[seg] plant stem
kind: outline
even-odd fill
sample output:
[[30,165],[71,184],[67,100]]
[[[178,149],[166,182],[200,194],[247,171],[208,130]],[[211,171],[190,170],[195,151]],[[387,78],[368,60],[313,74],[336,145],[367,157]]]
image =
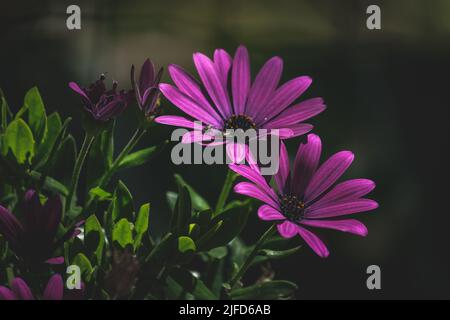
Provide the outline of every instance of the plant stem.
[[74,169],[71,180],[71,184],[68,195],[66,203],[66,208],[67,206],[70,211],[73,199],[73,198],[77,190],[78,182],[83,165],[89,152],[90,148],[92,144],[95,139],[95,135],[91,135],[86,133],[82,146],[75,163]]
[[276,225],[274,223],[259,239],[250,253],[247,257],[243,264],[230,282],[231,289],[232,287],[233,289],[245,273],[253,261],[257,254],[264,244],[269,237],[273,234],[276,229]]
[[232,188],[234,180],[236,179],[238,175],[234,172],[232,170],[228,170],[226,178],[221,192],[218,199],[215,210],[215,214],[216,214],[220,213],[223,209],[228,198],[230,192]]

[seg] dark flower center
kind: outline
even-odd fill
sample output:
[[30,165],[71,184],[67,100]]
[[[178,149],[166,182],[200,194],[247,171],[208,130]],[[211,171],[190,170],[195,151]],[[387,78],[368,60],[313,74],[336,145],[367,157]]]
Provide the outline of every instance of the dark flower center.
[[283,215],[289,220],[293,222],[298,222],[304,218],[304,214],[305,206],[304,202],[300,200],[297,196],[289,194],[284,195],[280,195],[280,208]]
[[252,129],[256,129],[256,125],[253,121],[251,117],[244,115],[233,115],[226,121],[225,122],[224,126],[224,130],[229,129],[241,129],[245,131],[245,130]]

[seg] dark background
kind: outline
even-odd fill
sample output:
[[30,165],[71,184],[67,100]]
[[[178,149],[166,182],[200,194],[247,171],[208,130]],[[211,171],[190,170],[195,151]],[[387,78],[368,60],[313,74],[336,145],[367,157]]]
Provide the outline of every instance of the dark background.
[[[329,109],[312,121],[324,144],[324,158],[339,150],[348,149],[356,153],[356,159],[346,176],[371,178],[378,183],[372,197],[380,203],[380,209],[359,216],[369,227],[369,236],[363,239],[338,232],[319,232],[330,248],[331,256],[323,261],[306,248],[294,256],[275,265],[278,278],[290,279],[299,284],[298,298],[450,298],[450,261],[448,245],[448,227],[450,220],[448,201],[447,139],[449,135],[448,93],[450,88],[448,73],[450,65],[450,1],[401,0],[393,1],[255,1],[182,1],[30,1],[14,0],[0,3],[0,85],[14,111],[21,106],[24,92],[37,84],[49,110],[80,118],[80,100],[66,87],[69,80],[87,84],[107,70],[109,79],[116,79],[125,87],[129,87],[129,69],[132,63],[139,65],[149,56],[159,65],[177,63],[193,71],[192,52],[199,51],[211,55],[215,48],[221,47],[233,54],[238,44],[245,44],[250,52],[253,75],[273,54],[284,58],[283,81],[298,75],[310,75],[315,81],[304,97],[322,96]],[[169,189],[175,189],[172,174],[178,172],[213,203],[219,192],[226,172],[226,166],[175,166],[170,163],[170,149],[144,167],[131,170],[122,178],[130,188],[137,202],[152,201],[151,224],[154,232],[163,232],[168,217],[164,194]],[[136,124],[132,114],[125,114],[118,125],[116,140],[120,147],[130,138]],[[67,31],[65,10],[69,4],[79,4],[82,11],[82,30]],[[380,265],[382,273],[382,290],[373,292],[366,288],[366,267],[372,264]],[[382,30],[366,30],[366,8],[370,3],[381,6]],[[142,147],[169,137],[172,128],[159,126],[142,143]],[[264,231],[265,224],[252,219],[246,233],[250,241]],[[73,121],[71,126],[79,142],[81,137],[80,121]],[[294,155],[300,139],[288,140],[289,151]],[[175,109],[163,102],[169,114]]]

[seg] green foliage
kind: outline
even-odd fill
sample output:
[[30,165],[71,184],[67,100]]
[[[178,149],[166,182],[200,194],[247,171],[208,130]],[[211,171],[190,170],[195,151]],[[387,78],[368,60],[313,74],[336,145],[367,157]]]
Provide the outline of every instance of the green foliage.
[[9,124],[5,131],[3,139],[2,153],[6,155],[10,150],[14,156],[19,164],[30,163],[35,153],[35,143],[34,139],[33,134],[29,126],[21,119],[16,119]]

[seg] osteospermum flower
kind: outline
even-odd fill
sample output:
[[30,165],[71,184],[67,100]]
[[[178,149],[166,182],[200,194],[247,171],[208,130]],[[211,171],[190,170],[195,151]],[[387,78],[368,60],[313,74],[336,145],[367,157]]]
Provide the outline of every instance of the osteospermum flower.
[[133,91],[127,91],[123,90],[117,91],[118,82],[114,81],[111,89],[107,91],[104,81],[106,77],[102,74],[98,80],[87,88],[81,88],[76,82],[70,82],[69,87],[81,96],[85,108],[92,116],[96,120],[105,122],[115,117],[125,110],[132,99],[133,95]]
[[[201,84],[197,81],[181,67],[176,65],[170,65],[168,69],[175,86],[163,82],[159,87],[164,96],[171,102],[190,117],[172,116],[159,116],[155,121],[159,123],[192,129],[197,128],[193,120],[201,121],[203,126],[199,129],[213,129],[225,132],[229,129],[279,129],[278,135],[283,139],[294,137],[309,132],[313,126],[302,122],[316,115],[324,110],[325,106],[321,98],[314,98],[299,103],[293,104],[307,89],[312,82],[311,78],[304,76],[297,77],[278,87],[284,63],[280,57],[274,57],[267,61],[256,76],[255,80],[251,83],[250,64],[248,52],[244,46],[240,46],[237,50],[233,59],[223,48],[215,50],[213,60],[201,53],[195,53],[193,57],[194,63],[201,80]],[[190,132],[184,138],[184,142],[194,142],[199,140],[211,140],[210,136]]]
[[282,237],[289,238],[299,234],[309,246],[321,257],[327,257],[329,252],[326,246],[315,234],[307,229],[311,227],[333,229],[362,236],[366,236],[368,232],[364,224],[354,219],[333,219],[346,215],[373,210],[379,206],[376,201],[362,198],[375,188],[375,183],[367,179],[354,179],[345,181],[333,186],[351,164],[354,158],[353,152],[342,151],[335,154],[319,166],[321,151],[321,139],[316,135],[310,133],[307,137],[307,142],[299,147],[291,174],[287,152],[283,143],[281,143],[279,172],[274,177],[279,192],[274,191],[266,181],[257,168],[234,164],[230,165],[231,169],[254,183],[242,182],[234,187],[235,192],[266,202],[259,208],[258,213],[259,218],[266,221],[273,221],[277,223],[277,228]]
[[57,196],[50,197],[42,206],[37,192],[33,190],[28,190],[25,195],[25,200],[22,207],[22,221],[20,221],[6,208],[0,205],[0,232],[10,245],[11,249],[20,257],[29,263],[38,263],[45,262],[53,264],[60,264],[64,262],[63,257],[53,257],[53,253],[60,243],[65,240],[77,235],[79,231],[77,228],[79,224],[69,230],[59,241],[55,240],[56,234],[62,218],[62,206],[60,198]]
[[[31,290],[25,281],[21,278],[17,277],[11,281],[10,289],[4,286],[0,286],[0,300],[36,300]],[[64,291],[63,280],[62,276],[59,274],[55,274],[50,278],[42,295],[42,300],[62,300]]]
[[157,107],[158,103],[158,99],[160,94],[158,87],[162,74],[163,68],[160,68],[158,72],[155,75],[155,67],[150,59],[146,59],[143,65],[142,65],[139,77],[139,81],[136,80],[135,75],[135,68],[132,64],[131,73],[131,80],[138,105],[141,110],[147,117],[154,115],[158,113]]

